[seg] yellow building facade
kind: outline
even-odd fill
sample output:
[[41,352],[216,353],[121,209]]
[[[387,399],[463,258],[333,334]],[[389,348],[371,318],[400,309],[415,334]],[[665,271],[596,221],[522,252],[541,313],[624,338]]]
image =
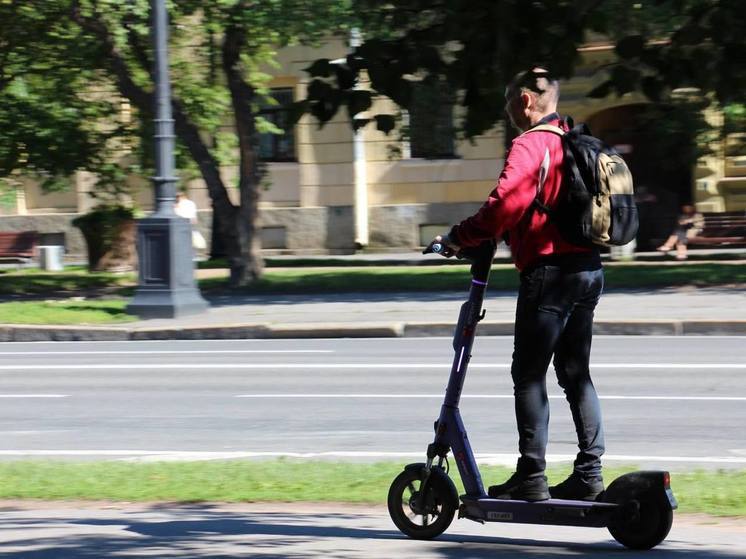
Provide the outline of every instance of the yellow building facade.
[[[401,248],[419,247],[435,234],[473,212],[492,190],[503,164],[505,142],[502,124],[472,141],[454,141],[446,156],[423,157],[412,133],[409,142],[402,141],[396,130],[385,136],[371,124],[354,133],[345,111],[341,111],[321,129],[313,117],[307,115],[282,139],[262,138],[269,160],[262,193],[260,218],[265,248],[298,252],[347,252],[363,246]],[[582,62],[575,78],[561,84],[560,112],[574,116],[576,122],[588,122],[593,132],[613,145],[629,160],[645,161],[644,146],[639,146],[629,132],[637,110],[647,104],[638,94],[619,98],[589,99],[586,95],[598,82],[597,68],[613,60],[613,48],[601,45],[581,48]],[[51,227],[68,232],[69,251],[82,253],[78,232],[65,224],[94,203],[88,193],[96,184],[91,173],[79,172],[72,191],[46,194],[30,181],[22,182],[14,207],[4,209],[0,230],[27,228],[41,230]],[[717,147],[715,154],[701,161],[694,173],[692,197],[700,211],[746,210],[746,156],[726,155],[726,145]],[[294,45],[279,52],[279,65],[272,69],[271,89],[285,100],[304,99],[309,78],[305,70],[316,58],[343,59],[350,48],[341,40],[315,48]],[[203,229],[209,234],[211,205],[203,180],[192,180],[186,185],[192,199],[198,204]],[[145,178],[132,178],[142,186],[138,203],[146,212],[152,205],[152,194]],[[370,112],[397,112],[392,103],[380,99]],[[228,167],[222,170],[227,184],[235,184],[236,169]],[[651,209],[651,219],[655,219],[656,209]],[[232,189],[231,195],[238,199],[238,192]]]

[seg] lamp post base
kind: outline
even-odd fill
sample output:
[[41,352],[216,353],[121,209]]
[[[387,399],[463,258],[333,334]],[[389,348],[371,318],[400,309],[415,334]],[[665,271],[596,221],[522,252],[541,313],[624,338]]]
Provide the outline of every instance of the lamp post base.
[[195,281],[191,229],[191,225],[187,219],[175,216],[152,216],[138,221],[139,283],[133,299],[127,307],[127,312],[143,318],[174,318],[204,312],[210,305],[202,298]]
[[209,306],[196,289],[184,291],[160,290],[146,290],[139,289],[126,309],[128,313],[136,315],[142,319],[155,318],[175,318],[204,312]]

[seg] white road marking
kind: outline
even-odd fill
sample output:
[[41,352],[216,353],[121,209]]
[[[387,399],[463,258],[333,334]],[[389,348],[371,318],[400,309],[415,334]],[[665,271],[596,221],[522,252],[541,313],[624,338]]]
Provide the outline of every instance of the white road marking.
[[[448,365],[441,363],[277,363],[245,363],[138,363],[134,364],[114,363],[86,364],[70,364],[0,365],[0,370],[7,371],[36,370],[79,370],[84,369],[131,370],[146,369],[150,370],[189,369],[256,369],[271,370],[294,369],[390,369],[394,370],[409,369],[448,369]],[[626,363],[600,363],[591,365],[591,369],[607,369],[644,370],[657,369],[698,370],[703,369],[746,370],[746,362],[741,363]],[[509,368],[511,363],[472,363],[469,368],[480,369]]]
[[43,352],[17,351],[0,351],[0,357],[11,355],[33,355],[37,356],[56,355],[146,355],[169,354],[279,354],[296,354],[335,353],[335,350],[146,350],[112,351],[101,350],[97,351],[47,351]]
[[[202,344],[215,343],[223,343],[232,345],[238,343],[245,343],[253,345],[262,343],[279,344],[284,345],[292,339],[268,339],[251,338],[247,339],[204,339],[200,340],[188,339],[160,340],[95,340],[73,341],[24,341],[4,342],[8,345],[48,345],[56,347],[65,345],[128,344],[191,344],[198,343]],[[307,342],[309,339],[296,339],[295,341]],[[383,340],[387,340],[390,338],[379,338]],[[715,336],[701,336],[708,338]]]
[[[266,394],[243,394],[235,395],[236,398],[267,399],[442,399],[445,394],[358,394],[320,393],[268,393]],[[604,400],[654,400],[687,401],[746,401],[746,397],[734,396],[669,396],[663,395],[659,396],[613,395],[599,395],[599,399]],[[513,394],[483,394],[481,395],[462,395],[460,399],[514,399]],[[565,399],[565,395],[549,395],[548,399]]]
[[66,398],[70,395],[50,394],[0,394],[0,398],[16,399],[39,398]]
[[[252,345],[261,344],[280,344],[284,345],[290,342],[300,342],[319,341],[305,338],[290,338],[281,340],[275,339],[214,339],[192,340],[181,339],[171,340],[113,340],[109,341],[99,340],[77,341],[26,341],[4,342],[4,345],[29,345],[36,346],[47,345],[58,347],[69,345],[132,344],[163,344],[167,345],[172,344],[232,344],[244,343]],[[593,339],[615,339],[626,338],[637,339],[641,338],[654,339],[668,339],[684,341],[722,339],[732,340],[746,338],[746,335],[650,335],[596,334]],[[376,337],[355,339],[356,343],[372,341],[376,342],[397,343],[420,343],[425,340],[451,340],[453,336],[429,336],[425,338],[384,338]],[[513,335],[491,336],[484,335],[477,338],[484,339],[489,338],[512,339]],[[453,326],[457,326],[454,321]]]
[[[114,450],[108,449],[94,450],[0,450],[0,457],[104,457],[145,461],[170,461],[215,460],[282,457],[308,459],[341,458],[374,459],[400,459],[423,458],[425,452],[393,451],[327,451],[305,452],[279,451],[236,451],[232,452],[159,450]],[[638,455],[604,455],[604,461],[635,463],[672,463],[746,464],[746,457],[722,456],[660,456]],[[481,464],[493,464],[514,465],[518,455],[511,453],[476,453],[475,458]],[[567,454],[547,455],[547,462],[573,462],[575,455]]]

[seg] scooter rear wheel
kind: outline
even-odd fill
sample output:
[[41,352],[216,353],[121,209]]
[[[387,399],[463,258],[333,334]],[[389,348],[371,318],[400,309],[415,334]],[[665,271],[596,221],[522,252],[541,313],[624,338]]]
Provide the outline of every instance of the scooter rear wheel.
[[613,520],[608,527],[610,533],[617,541],[629,549],[642,550],[651,549],[663,541],[671,529],[673,518],[673,510],[669,503],[661,499],[640,499],[639,504],[639,511],[631,517],[624,515],[620,515]]
[[446,530],[453,520],[456,508],[454,504],[454,494],[457,500],[456,489],[445,473],[439,474],[434,469],[424,488],[425,494],[422,496],[423,482],[420,470],[408,469],[398,475],[393,481],[388,494],[388,507],[391,518],[400,531],[411,538],[425,540],[435,538]]

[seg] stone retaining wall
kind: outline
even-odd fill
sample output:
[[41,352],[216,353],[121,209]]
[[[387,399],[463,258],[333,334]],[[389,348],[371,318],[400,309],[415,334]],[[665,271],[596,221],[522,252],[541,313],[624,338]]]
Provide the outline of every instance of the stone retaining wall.
[[[354,221],[352,205],[339,207],[271,208],[260,210],[260,227],[271,229],[271,245],[268,231],[268,245],[272,248],[301,253],[350,252],[354,250]],[[456,203],[452,204],[421,204],[371,207],[369,213],[370,247],[409,249],[420,246],[420,227],[424,225],[434,225],[436,230],[457,222],[474,212],[480,205],[472,203]],[[32,230],[42,233],[65,233],[67,257],[73,259],[85,259],[86,251],[85,242],[79,230],[70,223],[78,214],[42,214],[44,215],[0,216],[0,231],[17,231]],[[199,227],[209,244],[212,222],[212,211],[199,211]]]

